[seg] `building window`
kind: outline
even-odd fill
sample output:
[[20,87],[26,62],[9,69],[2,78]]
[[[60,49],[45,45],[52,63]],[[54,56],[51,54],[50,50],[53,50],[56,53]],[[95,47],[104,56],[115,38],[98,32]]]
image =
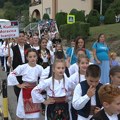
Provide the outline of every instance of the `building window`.
[[51,8],[45,8],[45,10],[47,14],[51,14]]

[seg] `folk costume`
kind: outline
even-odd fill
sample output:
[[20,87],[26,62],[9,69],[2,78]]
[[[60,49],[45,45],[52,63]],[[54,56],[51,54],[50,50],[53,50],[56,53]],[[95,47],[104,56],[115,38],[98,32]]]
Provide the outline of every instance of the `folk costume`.
[[29,66],[29,64],[23,64],[25,65],[20,65],[9,74],[7,79],[8,81],[8,86],[12,86],[17,85],[20,83],[18,82],[16,77],[18,76],[22,76],[22,81],[28,85],[27,88],[25,88],[21,89],[19,97],[18,102],[16,113],[16,115],[20,118],[39,118],[40,116],[40,104],[35,104],[32,102],[31,95],[31,90],[36,86],[38,79],[41,75],[43,68],[41,66],[37,65],[34,67]]
[[94,113],[95,107],[97,107],[101,108],[102,106],[99,99],[98,95],[98,91],[99,89],[102,85],[103,84],[99,83],[96,88],[96,92],[95,95],[93,95],[90,99],[87,94],[87,90],[89,89],[89,86],[86,79],[85,81],[83,81],[79,84],[77,85],[74,91],[74,93],[72,103],[73,107],[77,110],[78,115],[78,119],[76,120],[90,120],[90,119]]
[[49,77],[51,78],[41,81],[40,81],[39,85],[38,85],[32,90],[31,95],[32,93],[32,98],[34,103],[43,103],[45,100],[42,95],[41,92],[44,90],[46,90],[48,99],[50,97],[54,98],[55,102],[55,103],[47,105],[46,110],[45,120],[70,120],[69,115],[69,108],[67,100],[68,94],[68,90],[69,92],[72,88],[72,85],[67,77],[64,78],[60,80],[53,79],[53,77]]
[[47,49],[44,51],[40,49],[39,51],[38,49],[38,59],[37,63],[42,66],[44,67],[42,68],[45,68],[51,64],[51,55],[49,50]]
[[119,115],[115,114],[111,115],[111,116],[106,113],[104,109],[103,109],[100,111],[91,118],[90,120],[120,120],[120,113]]

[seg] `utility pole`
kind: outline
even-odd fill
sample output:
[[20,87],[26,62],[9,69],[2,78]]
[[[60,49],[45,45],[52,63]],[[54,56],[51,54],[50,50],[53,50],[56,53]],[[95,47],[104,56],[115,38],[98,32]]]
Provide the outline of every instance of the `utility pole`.
[[100,0],[100,15],[102,15],[102,14],[103,2],[104,1]]

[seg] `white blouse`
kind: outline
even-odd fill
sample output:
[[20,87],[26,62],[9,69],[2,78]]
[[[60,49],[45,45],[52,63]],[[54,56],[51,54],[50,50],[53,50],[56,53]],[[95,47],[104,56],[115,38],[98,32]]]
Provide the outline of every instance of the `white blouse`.
[[40,77],[42,73],[43,69],[42,66],[38,65],[37,65],[34,67],[29,66],[29,64],[22,64],[24,65],[20,65],[9,74],[7,80],[9,87],[10,85],[13,86],[19,84],[17,80],[16,76],[22,76],[22,80],[26,82],[31,82],[32,83],[37,81],[38,79],[38,77]]
[[[79,110],[83,108],[84,108],[84,107],[91,98],[91,105],[96,105],[95,95],[93,95],[90,99],[86,93],[83,97],[82,95],[82,91],[81,86],[79,83],[75,88],[72,102],[73,107],[77,110]],[[78,120],[88,120],[93,116],[91,115],[90,114],[88,118],[84,118],[83,116],[78,115]]]
[[[16,76],[22,76],[22,80],[25,82],[31,82],[29,83],[37,82],[38,78],[39,76],[40,78],[43,68],[39,65],[37,65],[34,67],[29,66],[29,64],[22,64],[24,65],[20,65],[8,75],[7,82],[7,83],[9,86],[13,86],[19,84],[19,82],[17,80]],[[16,114],[19,118],[40,118],[40,113],[38,112],[29,114],[25,114],[24,107],[23,99],[23,95],[22,88],[19,95],[18,103],[17,107]]]
[[78,72],[74,73],[74,74],[70,76],[70,80],[73,84],[74,86],[73,90],[79,82],[86,80],[85,77],[85,75],[80,74],[80,81],[79,78],[79,73]]
[[77,63],[73,63],[75,64],[70,65],[69,70],[70,75],[74,74],[74,73],[78,72],[79,68]]
[[72,84],[66,76],[65,77],[65,84],[63,83],[63,79],[59,80],[54,79],[54,91],[53,88],[52,81],[52,77],[51,77],[48,79],[41,81],[40,82],[32,91],[31,93],[32,97],[34,103],[41,103],[45,101],[45,100],[42,95],[41,92],[43,90],[45,90],[47,92],[47,96],[54,97],[60,97],[67,96],[69,95],[69,91],[72,91],[73,89]]
[[114,114],[110,116],[111,115],[108,115],[105,111],[106,116],[110,119],[108,120],[118,120],[118,118],[117,114]]

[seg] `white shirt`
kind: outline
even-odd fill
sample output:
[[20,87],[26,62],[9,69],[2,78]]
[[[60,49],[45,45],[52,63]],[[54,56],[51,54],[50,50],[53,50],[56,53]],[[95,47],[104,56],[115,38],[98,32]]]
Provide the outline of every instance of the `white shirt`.
[[37,50],[41,49],[40,48],[39,46],[33,46],[31,47]]
[[118,120],[118,118],[117,114],[114,114],[110,116],[111,115],[108,115],[105,111],[106,116],[110,119],[108,120]]
[[[85,77],[85,75],[80,74],[77,72],[75,73],[72,75],[71,75],[69,79],[71,79],[69,80],[73,83],[74,89],[78,83],[82,81],[86,80]],[[80,76],[80,81],[79,78],[79,74]]]
[[[8,75],[7,82],[8,86],[13,86],[19,84],[16,78],[16,76],[22,76],[22,80],[25,82],[31,82],[29,83],[37,82],[38,78],[39,76],[40,78],[43,68],[39,65],[34,66],[36,67],[32,67],[27,64],[22,64],[24,65],[20,65]],[[22,89],[21,89],[19,97],[18,102],[16,113],[16,115],[20,118],[38,118],[40,117],[40,113],[38,112],[29,114],[25,114],[24,110],[23,95]]]
[[[43,70],[42,73],[40,80],[41,81],[47,79],[49,75],[50,71],[50,66],[49,66]],[[65,73],[64,72],[64,76],[67,77]]]
[[32,97],[34,103],[41,103],[45,101],[45,100],[42,95],[41,92],[43,90],[45,90],[47,92],[47,96],[55,97],[59,97],[68,96],[68,92],[71,91],[72,91],[72,87],[71,83],[67,77],[65,77],[65,85],[64,87],[63,79],[59,80],[54,79],[54,91],[53,88],[52,81],[52,77],[49,78],[45,80],[41,81],[40,82],[34,89],[33,89],[31,93]]
[[[82,95],[82,91],[81,86],[79,83],[75,88],[72,102],[73,107],[77,110],[79,110],[83,108],[84,108],[84,107],[90,99],[86,93],[83,97]],[[78,119],[76,120],[91,120],[89,119],[93,116],[91,115],[90,114],[88,118],[84,118],[83,116],[78,115]],[[91,97],[91,105],[96,105],[95,95]]]
[[79,68],[77,63],[73,63],[75,64],[70,65],[69,70],[70,75],[74,74],[74,73],[78,72]]
[[[79,68],[78,63],[73,63],[75,64],[70,65],[69,70],[70,75],[74,74],[74,73],[78,72]],[[89,66],[90,65],[94,63],[89,62]]]
[[[24,45],[22,46],[21,47],[18,43],[18,45],[20,52],[23,64],[24,62],[25,64],[25,58],[24,49]],[[13,59],[13,51],[10,47],[10,55],[12,61]],[[9,66],[9,63],[8,64]]]

